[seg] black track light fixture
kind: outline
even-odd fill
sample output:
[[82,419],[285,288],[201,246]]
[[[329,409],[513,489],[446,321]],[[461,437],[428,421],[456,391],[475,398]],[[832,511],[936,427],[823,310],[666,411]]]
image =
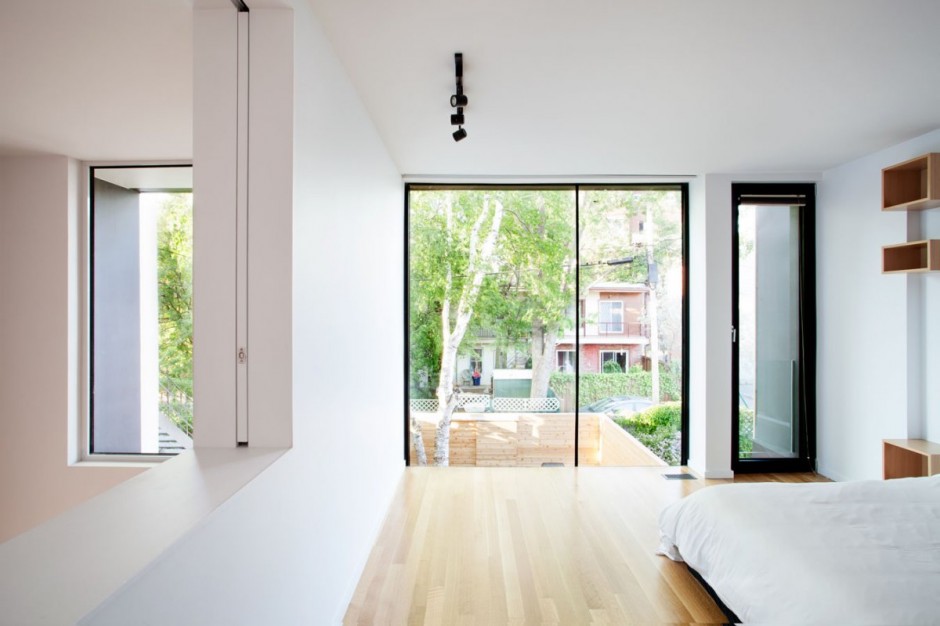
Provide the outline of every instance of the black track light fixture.
[[465,120],[463,109],[468,105],[468,98],[463,92],[462,78],[463,74],[463,60],[462,53],[455,53],[455,74],[456,92],[450,98],[450,103],[452,107],[457,109],[456,113],[450,115],[451,125],[458,125],[458,130],[452,133],[454,141],[458,142],[467,137],[467,132],[463,127]]

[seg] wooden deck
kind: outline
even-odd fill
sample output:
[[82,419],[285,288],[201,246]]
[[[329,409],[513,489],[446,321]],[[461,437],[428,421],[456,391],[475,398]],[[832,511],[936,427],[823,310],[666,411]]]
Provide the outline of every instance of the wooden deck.
[[[661,475],[680,468],[426,468],[407,468],[345,617],[344,624],[566,624],[600,624],[725,623],[725,617],[684,566],[654,554],[658,543],[657,516],[663,507],[698,489],[730,481],[666,480]],[[813,474],[743,475],[738,482],[768,481],[799,482],[825,480]]]
[[[574,413],[455,413],[451,427],[450,466],[503,467],[539,467],[544,463],[562,463],[567,467],[574,467]],[[579,423],[579,466],[665,466],[666,464],[604,414],[582,414]],[[428,458],[433,458],[436,413],[416,413]],[[412,444],[411,459],[417,458]]]

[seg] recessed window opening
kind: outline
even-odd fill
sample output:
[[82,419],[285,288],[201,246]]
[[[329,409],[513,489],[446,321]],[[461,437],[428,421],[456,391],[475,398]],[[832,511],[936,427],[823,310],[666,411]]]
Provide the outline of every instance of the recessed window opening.
[[192,446],[193,418],[192,355],[193,343],[192,300],[193,205],[191,165],[91,167],[90,173],[89,259],[89,336],[88,453],[99,454],[174,455]]

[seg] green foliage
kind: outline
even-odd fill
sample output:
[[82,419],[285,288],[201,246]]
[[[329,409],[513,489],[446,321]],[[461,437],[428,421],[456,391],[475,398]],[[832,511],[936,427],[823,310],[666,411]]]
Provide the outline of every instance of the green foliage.
[[[410,197],[409,233],[410,257],[410,376],[413,387],[420,389],[427,374],[431,388],[436,386],[443,345],[441,318],[445,299],[451,299],[451,319],[456,315],[456,298],[467,279],[471,229],[486,202],[501,202],[504,212],[495,254],[496,261],[487,269],[461,349],[465,351],[482,332],[494,337],[499,348],[527,346],[534,329],[558,332],[568,325],[566,308],[574,302],[572,250],[574,239],[574,199],[571,190],[415,190]],[[447,267],[452,269],[448,283]]]
[[[652,385],[652,374],[639,368],[632,368],[628,372],[619,374],[587,373],[580,375],[579,403],[583,406],[612,396],[624,396],[651,397]],[[660,372],[660,383],[662,399],[668,401],[681,400],[681,373],[676,369],[663,368]],[[573,398],[575,377],[574,373],[554,372],[551,376],[549,387],[559,398]]]
[[[681,414],[682,406],[680,402],[669,402],[654,406],[628,417],[614,419],[617,423],[650,450],[670,465],[678,465],[681,459]],[[745,455],[750,454],[753,448],[754,411],[741,407],[739,411],[739,445],[741,453]]]
[[634,415],[631,419],[639,431],[651,433],[660,428],[667,428],[671,430],[677,430],[681,429],[681,402],[670,402],[653,406],[645,410]]
[[612,374],[623,373],[621,366],[617,362],[613,360],[609,360],[604,363],[602,369],[603,373],[608,373]]
[[[657,290],[661,297],[679,298],[681,284],[668,282],[682,276],[674,271],[681,262],[681,194],[675,189],[582,189],[580,201],[580,294],[575,294],[575,255],[574,191],[569,189],[504,190],[500,189],[413,189],[409,198],[409,243],[410,375],[412,389],[436,388],[443,346],[441,318],[446,295],[458,294],[466,278],[471,226],[481,213],[484,200],[500,201],[505,209],[494,260],[484,278],[467,333],[460,348],[463,353],[482,336],[491,337],[497,349],[532,349],[534,337],[554,337],[571,330],[575,304],[597,282],[645,283],[648,278],[648,253],[660,268]],[[607,376],[628,376],[624,380],[598,383],[598,395],[582,394],[582,403],[613,395],[650,395],[651,381],[649,373],[618,372]],[[658,314],[662,353],[674,357],[681,342],[681,318],[666,310],[679,309],[663,300]],[[666,365],[662,367],[661,389],[663,399],[678,399],[680,375]],[[643,237],[653,230],[653,251],[648,251]],[[632,262],[612,265],[607,261],[630,258]],[[451,301],[451,319],[456,315],[456,302]],[[608,387],[620,389],[612,394],[602,392]],[[557,395],[560,387],[551,385]],[[449,206],[451,221],[446,220]]]
[[654,406],[626,418],[615,418],[616,422],[645,446],[669,465],[678,465],[681,459],[681,402],[670,402]]
[[741,407],[739,409],[739,456],[749,456],[753,450],[753,443],[755,414],[753,410]]
[[185,432],[192,434],[192,361],[193,339],[192,302],[192,194],[168,194],[158,214],[157,248],[159,313],[159,366],[161,393],[161,410]]

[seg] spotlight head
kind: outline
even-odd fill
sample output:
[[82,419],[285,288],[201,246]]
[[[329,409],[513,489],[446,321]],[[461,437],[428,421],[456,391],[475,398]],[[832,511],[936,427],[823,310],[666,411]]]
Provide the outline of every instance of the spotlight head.
[[450,102],[452,107],[463,107],[467,106],[468,102],[467,96],[461,93],[451,95]]
[[452,134],[453,138],[456,143],[462,140],[468,136],[466,130],[461,127]]
[[465,119],[463,114],[464,113],[460,112],[456,114],[451,114],[450,119],[452,125],[456,125],[461,126],[465,123]]

